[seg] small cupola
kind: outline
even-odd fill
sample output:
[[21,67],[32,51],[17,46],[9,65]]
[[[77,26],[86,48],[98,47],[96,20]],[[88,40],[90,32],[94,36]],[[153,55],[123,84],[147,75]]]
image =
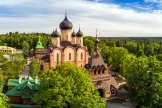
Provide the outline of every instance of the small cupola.
[[83,34],[80,30],[80,23],[79,25],[79,30],[76,35],[77,35],[77,45],[82,46],[83,44]]
[[51,37],[60,37],[61,36],[59,32],[57,31],[57,27],[55,32],[54,30],[51,34]]
[[73,29],[72,37],[76,37],[76,34],[74,30]]
[[76,44],[77,43],[77,39],[76,34],[73,29],[72,38],[72,42]]
[[60,34],[57,30],[57,27],[55,31],[53,29],[53,32],[51,34],[51,41],[52,45],[56,46],[60,46],[60,39],[61,35]]
[[83,34],[80,30],[80,23],[79,26],[79,30],[76,35],[78,36],[76,37],[83,37]]

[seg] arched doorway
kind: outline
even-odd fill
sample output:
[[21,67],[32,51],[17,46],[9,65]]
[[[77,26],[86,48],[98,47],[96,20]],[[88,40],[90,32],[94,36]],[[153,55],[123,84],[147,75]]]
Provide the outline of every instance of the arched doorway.
[[101,89],[97,89],[100,94],[99,96],[103,97],[103,90]]

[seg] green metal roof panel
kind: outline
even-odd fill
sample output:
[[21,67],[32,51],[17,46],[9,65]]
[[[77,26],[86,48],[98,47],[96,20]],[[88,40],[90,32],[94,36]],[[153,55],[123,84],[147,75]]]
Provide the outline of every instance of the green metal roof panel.
[[27,79],[30,80],[34,80],[29,76]]
[[16,107],[27,108],[34,108],[36,106],[34,105],[28,105],[16,104],[12,104],[12,107]]
[[127,91],[123,91],[119,90],[117,92],[123,93],[127,93]]
[[22,98],[32,98],[32,95],[23,95]]
[[42,46],[42,42],[40,41],[40,37],[39,35],[39,40],[36,47],[34,48],[45,48]]
[[5,94],[9,96],[21,96],[19,95],[24,96],[23,94],[23,90],[26,90],[24,88],[28,86],[30,89],[31,91],[32,89],[32,95],[33,95],[40,92],[38,88],[39,83],[40,85],[40,80],[38,80],[38,84],[35,84],[35,80],[30,80],[28,79],[24,80],[26,79],[22,79],[20,85],[19,83],[19,79],[9,79],[8,82],[8,84],[6,85],[11,86],[16,86],[6,92]]

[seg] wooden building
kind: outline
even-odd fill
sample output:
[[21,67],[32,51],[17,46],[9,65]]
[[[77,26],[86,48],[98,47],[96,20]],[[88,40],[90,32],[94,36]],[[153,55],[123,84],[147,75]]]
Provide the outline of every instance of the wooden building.
[[31,49],[30,55],[31,56],[27,58],[27,65],[29,65],[33,59],[37,59],[39,61],[41,57],[42,57],[48,54],[48,49],[46,49],[42,46],[42,42],[40,41],[40,37],[39,35],[39,40],[36,47],[35,46],[35,50],[33,49]]
[[8,91],[4,94],[8,96],[9,99],[10,97],[10,99],[9,103],[16,104],[21,104],[30,105],[34,104],[31,100],[34,94],[38,93],[40,92],[38,88],[39,82],[38,78],[36,76],[36,78],[34,81],[30,76],[26,79],[22,79],[22,77],[21,77],[18,79],[9,79],[7,84],[8,88]]

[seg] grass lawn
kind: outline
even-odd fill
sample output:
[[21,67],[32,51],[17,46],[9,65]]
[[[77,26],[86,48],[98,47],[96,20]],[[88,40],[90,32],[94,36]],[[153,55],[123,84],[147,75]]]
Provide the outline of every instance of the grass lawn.
[[106,100],[109,102],[118,103],[122,103],[126,102],[126,100],[117,98],[115,99]]

